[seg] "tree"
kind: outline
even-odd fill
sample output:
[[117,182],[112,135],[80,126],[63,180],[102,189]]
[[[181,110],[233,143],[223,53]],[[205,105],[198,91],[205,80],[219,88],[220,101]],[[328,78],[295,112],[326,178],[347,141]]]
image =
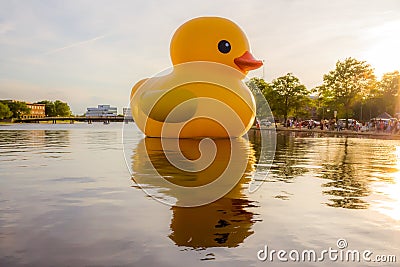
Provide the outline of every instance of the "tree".
[[[276,100],[277,95],[275,91],[272,90],[271,84],[267,82],[264,79],[255,77],[250,79],[250,81],[246,83],[252,92],[254,96],[255,95],[257,94],[254,87],[257,87],[261,92],[267,101],[270,108],[273,113],[276,109],[277,105],[278,104]],[[256,98],[255,101],[256,99],[257,114],[261,114],[265,116],[271,115],[269,114],[263,114],[266,110],[262,106],[264,103],[264,101],[259,101],[261,100]]]
[[61,100],[56,100],[54,103],[56,114],[58,116],[69,116],[71,115],[71,111],[70,108],[67,103],[63,102],[59,101]]
[[66,103],[59,100],[57,100],[54,102],[48,100],[44,100],[36,103],[41,104],[45,104],[45,112],[46,116],[51,117],[61,116],[61,117],[65,116],[69,116],[71,115],[71,111],[69,105]]
[[13,114],[10,110],[7,104],[4,104],[0,102],[0,119],[8,118],[12,116]]
[[399,71],[395,71],[393,72],[385,73],[382,78],[380,82],[378,84],[378,90],[379,94],[378,98],[382,99],[384,111],[383,109],[382,112],[387,112],[392,115],[397,111],[397,108],[399,108],[398,103],[398,95],[400,88],[400,76]]
[[3,102],[3,104],[6,104],[11,112],[12,112],[12,117],[20,119],[22,114],[30,114],[31,109],[29,108],[25,102],[15,101],[6,101],[8,102]]
[[399,95],[398,91],[400,90],[400,76],[399,71],[392,71],[394,72],[385,73],[380,81],[376,82],[375,86],[371,87],[371,89],[364,94],[363,93],[363,97],[356,102],[353,107],[353,111],[356,115],[356,117],[361,118],[362,121],[365,118],[372,118],[384,112],[386,112],[392,115],[399,111]]
[[285,125],[288,117],[292,112],[295,114],[300,112],[300,107],[305,107],[308,100],[309,91],[307,89],[304,85],[300,83],[300,80],[291,73],[286,74],[286,75],[273,80],[271,86],[276,103],[276,108],[275,112],[279,115],[283,116]]
[[47,117],[55,117],[57,115],[56,112],[55,106],[53,102],[48,100],[44,100],[36,103],[39,104],[45,104],[45,113]]
[[376,80],[373,69],[364,61],[359,61],[350,57],[342,61],[337,61],[336,68],[323,76],[323,84],[317,88],[320,95],[324,100],[324,102],[333,107],[345,116],[346,120],[346,129],[347,127],[347,121],[351,113],[352,115],[352,107],[354,103],[369,91],[376,86]]
[[323,119],[332,118],[334,115],[334,107],[335,109],[337,108],[336,105],[331,107],[331,103],[326,99],[319,93],[319,87],[317,87],[313,89],[313,93],[317,93],[317,95],[315,99],[313,99],[313,103],[316,109],[319,119]]

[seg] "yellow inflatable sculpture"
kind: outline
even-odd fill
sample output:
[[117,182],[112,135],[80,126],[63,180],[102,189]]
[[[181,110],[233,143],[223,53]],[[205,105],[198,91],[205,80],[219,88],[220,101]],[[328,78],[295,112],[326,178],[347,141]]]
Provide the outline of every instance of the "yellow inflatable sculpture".
[[256,59],[251,55],[249,43],[243,31],[234,23],[228,19],[216,17],[201,17],[190,20],[178,28],[171,40],[170,51],[173,69],[168,73],[139,81],[132,89],[130,103],[133,117],[138,127],[149,137],[186,138],[198,138],[205,137],[216,138],[239,137],[246,133],[253,123],[255,116],[255,103],[253,95],[243,81],[248,71],[262,67],[262,61]]

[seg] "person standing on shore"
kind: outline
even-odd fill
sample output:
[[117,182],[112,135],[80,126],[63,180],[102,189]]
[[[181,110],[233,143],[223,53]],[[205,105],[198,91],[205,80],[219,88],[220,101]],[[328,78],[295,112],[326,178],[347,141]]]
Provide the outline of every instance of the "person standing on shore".
[[400,124],[397,120],[396,122],[395,131],[396,134],[400,133]]

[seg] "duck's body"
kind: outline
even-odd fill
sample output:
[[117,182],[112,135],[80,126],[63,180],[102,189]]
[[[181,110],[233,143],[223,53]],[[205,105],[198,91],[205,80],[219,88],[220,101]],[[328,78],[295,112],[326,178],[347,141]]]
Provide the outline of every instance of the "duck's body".
[[[132,114],[138,127],[149,137],[185,138],[193,138],[208,137],[215,138],[238,137],[246,133],[253,123],[255,115],[255,101],[249,89],[242,81],[248,70],[261,66],[261,62],[254,59],[248,51],[249,47],[244,34],[233,22],[220,18],[197,18],[186,23],[177,30],[171,42],[171,56],[174,66],[172,72],[166,75],[143,80],[139,82],[133,87],[131,95],[131,106]],[[198,49],[194,51],[184,51],[184,44],[199,40]],[[209,33],[202,32],[208,24]],[[199,34],[204,37],[199,39]]]

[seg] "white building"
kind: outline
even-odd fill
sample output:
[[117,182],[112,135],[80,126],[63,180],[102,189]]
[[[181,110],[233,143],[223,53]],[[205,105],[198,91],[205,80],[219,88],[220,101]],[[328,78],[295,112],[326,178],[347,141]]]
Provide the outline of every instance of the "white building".
[[98,105],[98,107],[96,108],[87,108],[86,117],[102,117],[117,116],[117,107],[112,107],[109,105]]
[[123,108],[123,114],[125,119],[128,120],[133,120],[132,113],[131,114],[131,109],[129,108]]

